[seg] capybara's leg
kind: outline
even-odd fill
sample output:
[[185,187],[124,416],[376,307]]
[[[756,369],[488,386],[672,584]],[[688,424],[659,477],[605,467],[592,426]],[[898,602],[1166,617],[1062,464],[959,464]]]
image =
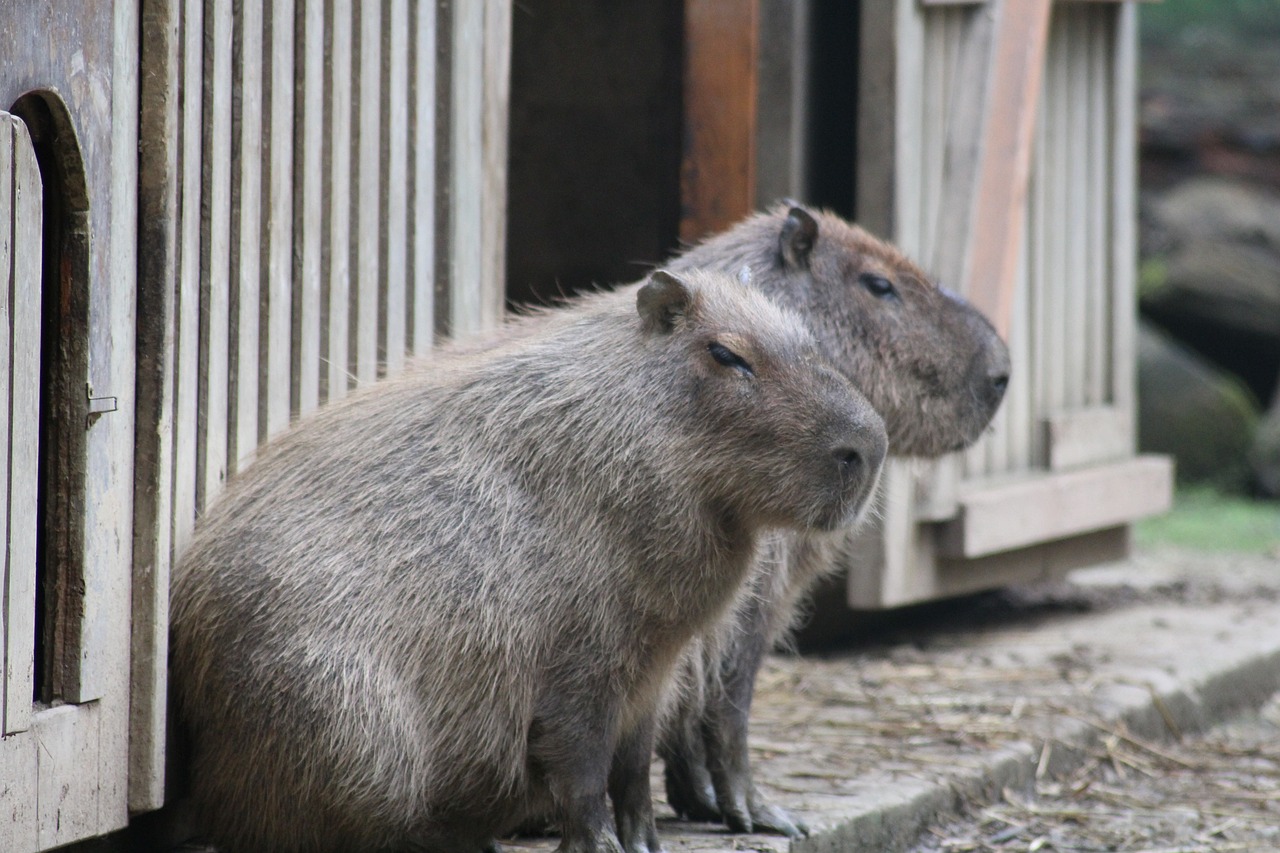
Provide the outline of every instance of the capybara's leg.
[[664,777],[668,803],[679,817],[697,821],[721,822],[721,815],[715,800],[715,792],[709,772],[703,741],[701,708],[695,710],[681,706],[678,719],[665,728],[659,753],[664,762]]
[[529,760],[544,773],[561,833],[561,840],[556,853],[624,853],[612,828],[607,806],[607,793],[610,764],[615,745],[614,739],[607,734],[612,730],[613,709],[603,709],[588,700],[565,695],[560,701],[554,702],[537,715],[529,735]]
[[659,853],[661,849],[654,818],[649,772],[653,751],[655,720],[650,718],[621,739],[615,751],[610,772],[609,792],[613,802],[618,836],[626,853]]
[[704,729],[707,764],[712,779],[719,808],[726,825],[734,832],[772,832],[794,837],[807,834],[807,828],[780,808],[768,802],[753,784],[748,742],[748,721],[756,676],[762,663],[766,642],[764,615],[757,606],[743,613],[744,622],[753,623],[751,629],[736,636],[722,658],[720,678],[708,686]]

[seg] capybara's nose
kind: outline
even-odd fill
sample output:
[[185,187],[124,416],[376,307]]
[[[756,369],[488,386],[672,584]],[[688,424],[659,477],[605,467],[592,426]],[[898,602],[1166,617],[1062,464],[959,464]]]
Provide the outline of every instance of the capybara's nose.
[[887,439],[883,427],[877,424],[857,424],[851,435],[847,435],[832,452],[841,475],[848,482],[855,483],[861,480],[874,480],[887,454]]

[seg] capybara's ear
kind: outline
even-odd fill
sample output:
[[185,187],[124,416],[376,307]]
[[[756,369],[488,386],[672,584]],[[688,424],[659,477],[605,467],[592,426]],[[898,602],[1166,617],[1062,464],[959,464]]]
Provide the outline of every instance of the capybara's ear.
[[637,295],[637,309],[648,331],[665,333],[672,331],[689,306],[692,296],[689,286],[681,279],[667,270],[655,270],[649,279],[640,289]]
[[818,235],[818,226],[814,218],[802,207],[793,206],[789,210],[781,230],[780,239],[780,252],[786,265],[794,269],[807,268],[810,254]]

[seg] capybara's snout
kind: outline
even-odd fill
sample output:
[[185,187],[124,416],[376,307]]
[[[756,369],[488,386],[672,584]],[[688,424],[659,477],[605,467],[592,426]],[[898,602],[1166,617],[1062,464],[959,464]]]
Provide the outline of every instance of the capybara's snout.
[[829,382],[821,400],[827,414],[822,432],[827,449],[823,463],[826,478],[832,485],[829,504],[820,514],[816,528],[833,529],[852,523],[859,516],[873,494],[888,450],[887,433],[881,417],[864,398],[844,382]]

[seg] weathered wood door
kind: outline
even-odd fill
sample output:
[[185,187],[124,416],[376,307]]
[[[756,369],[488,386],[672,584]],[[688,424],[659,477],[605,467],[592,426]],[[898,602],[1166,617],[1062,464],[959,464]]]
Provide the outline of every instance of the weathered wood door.
[[4,0],[0,4],[6,44],[0,66],[0,255],[0,481],[3,539],[3,736],[0,748],[0,849],[17,852],[54,848],[125,825],[127,780],[133,416],[132,407],[135,258],[137,7],[132,1],[35,3]]

